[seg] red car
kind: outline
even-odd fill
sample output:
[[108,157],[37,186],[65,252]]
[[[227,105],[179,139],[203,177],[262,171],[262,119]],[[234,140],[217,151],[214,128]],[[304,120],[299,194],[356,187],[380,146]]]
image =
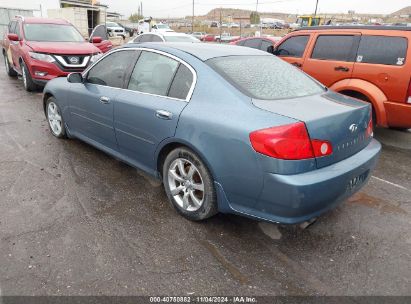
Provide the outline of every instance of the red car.
[[216,41],[216,36],[212,34],[206,34],[203,38],[203,40],[201,41],[212,42]]
[[[101,50],[91,43],[87,42],[77,29],[70,23],[62,19],[28,18],[18,16],[10,22],[4,36],[2,43],[2,51],[4,58],[7,75],[12,76],[22,75],[25,89],[28,91],[34,91],[39,86],[44,86],[47,81],[56,77],[65,76],[72,72],[81,72],[92,62],[101,56]],[[91,41],[97,43],[102,43],[102,38],[94,36]]]
[[272,53],[274,49],[275,44],[282,39],[280,38],[282,37],[246,37],[248,38],[244,38],[231,42],[230,43],[230,44],[235,45],[249,47],[253,48],[258,49]]

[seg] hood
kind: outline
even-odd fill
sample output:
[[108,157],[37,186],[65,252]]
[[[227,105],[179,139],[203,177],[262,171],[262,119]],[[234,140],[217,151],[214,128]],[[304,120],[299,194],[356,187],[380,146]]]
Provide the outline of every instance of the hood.
[[91,43],[85,41],[83,42],[46,42],[26,41],[26,46],[27,44],[32,50],[36,52],[53,54],[68,55],[83,55],[97,53],[101,51]]

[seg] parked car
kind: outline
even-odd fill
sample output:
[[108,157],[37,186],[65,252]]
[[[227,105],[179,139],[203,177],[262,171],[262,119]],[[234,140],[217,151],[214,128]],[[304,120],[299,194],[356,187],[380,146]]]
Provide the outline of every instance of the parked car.
[[89,41],[93,41],[93,44],[101,50],[101,52],[105,53],[113,48],[113,44],[112,43],[109,39],[107,30],[106,25],[102,24],[95,27],[90,36]]
[[151,31],[154,32],[160,33],[169,32],[175,32],[169,26],[169,25],[162,23],[158,23],[153,25]]
[[218,35],[215,36],[215,40],[219,42],[232,42],[240,39],[242,37],[238,36],[233,36],[229,33],[225,32],[221,34],[221,38],[220,35]]
[[117,23],[120,27],[124,28],[125,31],[128,36],[131,37],[134,35],[135,29],[133,27],[124,25],[121,23]]
[[212,34],[206,34],[203,39],[203,41],[208,42],[212,42],[216,41],[216,36]]
[[[91,43],[87,42],[77,29],[71,24],[65,20],[61,19],[52,19],[29,17],[17,17],[9,22],[2,41],[2,52],[4,59],[7,74],[12,77],[21,75],[23,80],[24,86],[27,91],[31,91],[35,90],[40,86],[44,86],[47,81],[56,77],[66,76],[71,72],[79,72],[84,70],[87,66],[101,55],[101,50]],[[91,42],[98,44],[102,42],[102,38],[96,36],[91,39]]]
[[67,78],[58,78],[48,83],[44,91],[44,109],[52,134],[57,138],[72,137],[80,139],[162,180],[169,200],[178,212],[190,220],[202,220],[219,212],[239,214],[258,219],[291,224],[309,220],[334,207],[363,187],[371,175],[381,148],[380,144],[372,137],[371,105],[330,91],[313,79],[276,57],[256,49],[226,45],[186,43],[148,43],[143,45],[131,44],[111,51],[83,73],[73,73]]
[[126,37],[126,32],[124,28],[118,24],[114,22],[106,22],[105,24],[107,28],[108,34],[109,36],[113,37],[117,37],[119,36],[123,38],[124,40]]
[[201,41],[196,38],[190,35],[184,34],[185,33],[171,32],[151,32],[147,33],[144,33],[129,41],[128,43],[132,43],[155,42],[183,42],[198,43]]
[[204,32],[194,32],[190,34],[192,36],[201,41],[203,41],[203,40],[206,35],[206,33]]
[[271,53],[273,53],[274,48],[276,43],[281,40],[281,37],[248,37],[229,43],[235,45],[248,47],[262,50]]
[[298,67],[333,90],[371,103],[373,107],[374,119],[378,125],[385,127],[406,128],[411,128],[411,29],[407,27],[377,26],[328,26],[306,28],[293,32],[286,36],[277,44],[275,54],[290,63]]

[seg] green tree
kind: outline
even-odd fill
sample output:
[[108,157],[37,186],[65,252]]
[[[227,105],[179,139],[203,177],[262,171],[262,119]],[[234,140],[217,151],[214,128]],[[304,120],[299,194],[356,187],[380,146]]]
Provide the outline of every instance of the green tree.
[[256,12],[251,12],[250,16],[250,20],[251,24],[259,24],[260,22],[260,15]]
[[140,20],[143,19],[143,16],[139,15],[141,14],[135,13],[133,14],[131,14],[129,18],[128,18],[130,22],[135,23],[136,23]]

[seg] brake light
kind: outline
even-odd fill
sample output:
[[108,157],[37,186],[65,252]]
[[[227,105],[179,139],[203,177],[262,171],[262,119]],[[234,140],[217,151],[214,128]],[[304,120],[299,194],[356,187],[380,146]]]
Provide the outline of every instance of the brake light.
[[372,114],[368,124],[366,132],[367,137],[372,137],[373,135],[373,125]]
[[298,123],[265,129],[260,130],[250,133],[250,140],[254,150],[262,154],[279,159],[293,160],[310,159],[308,158],[320,157],[332,154],[332,147],[331,142],[319,140],[310,140],[307,130],[303,122],[298,122]]

